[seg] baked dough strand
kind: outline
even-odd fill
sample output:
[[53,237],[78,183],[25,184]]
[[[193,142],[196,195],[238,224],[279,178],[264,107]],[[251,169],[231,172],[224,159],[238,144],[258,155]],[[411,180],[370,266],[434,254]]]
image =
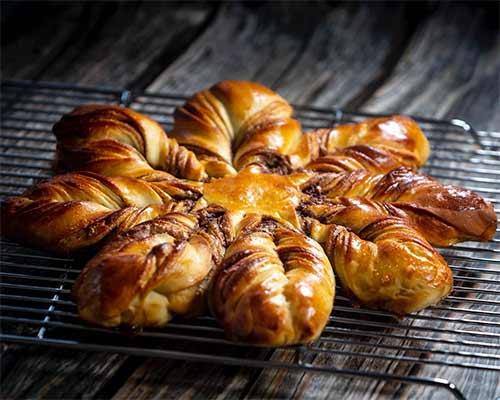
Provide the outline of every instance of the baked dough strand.
[[256,165],[271,172],[282,172],[287,163],[287,159],[284,155],[301,140],[302,134],[299,122],[291,118],[293,111],[290,105],[274,92],[256,83],[241,81],[222,81],[208,89],[198,92],[181,107],[175,110],[175,122],[172,136],[182,145],[193,151],[203,163],[209,175],[217,177],[235,174],[247,166]]
[[2,234],[12,239],[21,241],[48,250],[61,253],[71,252],[97,243],[110,235],[125,231],[138,224],[174,210],[181,211],[189,211],[201,194],[200,183],[183,181],[173,178],[155,182],[149,182],[127,177],[106,177],[91,172],[86,173],[71,173],[57,176],[35,186],[20,196],[7,199],[1,206]]
[[107,105],[85,105],[76,109],[63,117],[58,123],[54,125],[53,131],[57,139],[57,168],[61,171],[90,171],[104,175],[119,176],[128,176],[146,179],[151,175],[172,174],[180,178],[195,180],[202,180],[207,177],[203,167],[194,154],[178,144],[175,139],[168,138],[163,129],[156,122],[141,114],[127,108]]
[[421,173],[417,173],[406,167],[401,167],[384,174],[377,174],[364,170],[342,173],[322,173],[314,176],[307,182],[303,184],[302,189],[314,197],[325,197],[337,203],[341,197],[360,197],[391,205],[394,213],[394,207],[404,212],[414,225],[419,228],[425,236],[432,244],[440,246],[448,246],[458,242],[469,240],[491,240],[495,233],[497,218],[492,204],[488,202],[472,191],[452,185],[444,185]]
[[358,123],[340,125],[333,128],[319,129],[305,134],[299,143],[291,154],[292,162],[298,166],[304,166],[318,158],[337,153],[341,149],[359,145],[370,146],[388,154],[395,160],[397,160],[398,166],[407,166],[414,169],[422,166],[428,158],[430,150],[427,139],[414,120],[407,116],[395,116],[369,119]]
[[327,322],[332,308],[335,289],[335,280],[330,264],[324,252],[318,244],[298,231],[271,218],[250,214],[240,223],[237,238],[228,249],[211,292],[213,311],[225,330],[226,336],[233,340],[263,345],[272,346],[311,342],[319,336]]
[[416,230],[403,219],[392,216],[387,216],[380,212],[380,207],[367,200],[361,204],[333,205],[328,216],[323,218],[324,225],[315,221],[309,222],[307,227],[312,237],[323,245],[332,265],[344,288],[363,304],[370,307],[379,308],[401,315],[417,311],[439,302],[451,292],[453,282],[452,273],[445,260],[425,239],[421,233]]
[[350,172],[358,170],[365,170],[376,173],[386,173],[405,164],[405,162],[389,151],[366,145],[357,145],[338,149],[328,153],[327,155],[314,159],[305,166],[305,170],[310,170],[319,173],[333,173]]
[[234,229],[231,215],[219,207],[210,207],[191,214],[174,212],[144,223],[120,235],[102,249],[93,259],[89,261],[75,283],[73,294],[77,302],[80,316],[87,321],[104,326],[163,326],[175,315],[190,317],[206,312],[206,295],[215,271],[215,266],[219,264],[228,243],[233,239]]

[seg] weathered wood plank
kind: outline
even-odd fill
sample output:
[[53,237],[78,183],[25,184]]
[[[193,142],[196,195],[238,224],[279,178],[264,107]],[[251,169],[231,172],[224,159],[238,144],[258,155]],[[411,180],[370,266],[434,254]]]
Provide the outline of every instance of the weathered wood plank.
[[[164,70],[165,66],[195,38],[209,16],[210,9],[202,4],[195,4],[188,7],[166,3],[147,3],[139,7],[124,3],[111,17],[97,33],[76,43],[64,56],[51,66],[45,77],[52,80],[76,81],[88,84],[110,84],[142,89],[154,78],[156,69]],[[77,69],[68,68],[68,64],[72,66],[78,65]]]
[[7,373],[11,368],[14,363],[15,363],[16,359],[17,350],[23,346],[19,346],[11,344],[2,343],[0,346],[0,377],[5,377]]
[[304,48],[295,61],[273,86],[291,102],[322,106],[338,106],[354,108],[370,96],[372,91],[390,70],[392,65],[397,59],[414,27],[415,21],[407,16],[404,4],[381,4],[375,3],[363,7],[350,3],[338,7],[325,14],[323,19],[316,25],[313,34]]
[[[4,71],[4,78],[53,80],[80,84],[126,86],[136,89],[142,89],[180,53],[184,50],[203,29],[210,16],[213,7],[199,3],[187,5],[167,3],[124,3],[119,4],[91,3],[74,7],[65,7],[62,17],[56,14],[52,19],[44,13],[46,20],[39,30],[32,31],[15,39],[3,49]],[[37,53],[43,55],[41,60]]]
[[200,399],[215,398],[222,394],[226,397],[233,398],[241,396],[245,389],[247,382],[252,380],[255,370],[233,367],[227,367],[191,362],[181,362],[161,360],[148,360],[129,377],[112,399],[125,399],[129,398],[140,399],[189,399],[196,398]]
[[[11,5],[10,19],[6,20],[5,26],[11,28],[5,31],[3,26],[2,51],[1,63],[3,79],[36,79],[61,52],[71,43],[71,39],[80,26],[80,19],[83,14],[83,5],[77,4],[73,7],[50,7],[50,14],[45,8],[46,4],[39,3],[30,8],[31,12],[21,13],[19,7]],[[2,11],[8,6],[2,2]],[[54,21],[63,21],[58,24]]]
[[[290,101],[327,105],[344,105],[359,101],[371,90],[371,86],[381,78],[410,31],[403,18],[404,7],[397,5],[385,5],[363,6],[352,4],[343,4],[333,7],[323,4],[317,5],[272,3],[250,10],[240,5],[225,6],[214,22],[185,53],[160,75],[148,89],[154,91],[171,91],[192,93],[223,79],[238,79],[255,80],[277,90]],[[380,19],[389,14],[393,16],[380,25]]]
[[[295,59],[313,30],[304,20],[296,25],[287,25],[286,18],[282,19],[275,15],[282,6],[271,4],[267,4],[256,9],[250,9],[240,4],[223,6],[213,24],[191,45],[189,49],[158,77],[148,89],[152,91],[172,91],[186,93],[192,93],[223,79],[238,79],[255,80],[270,86]],[[307,7],[297,6],[304,12],[308,12]],[[313,22],[319,15],[312,15]]]
[[364,111],[381,112],[405,112],[425,116],[441,118],[458,117],[469,120],[476,127],[482,129],[495,128],[490,125],[491,120],[498,127],[499,99],[500,41],[498,37],[498,29],[490,25],[486,9],[475,7],[454,5],[441,8],[423,25],[418,29],[388,80],[377,90],[372,98],[362,107]]
[[44,397],[53,398],[90,398],[95,396],[112,378],[127,361],[127,357],[114,354],[99,353],[99,354],[65,350],[52,350],[42,349],[36,346],[16,347],[15,352],[16,362],[11,364],[7,373],[2,376],[1,393],[0,397],[6,399],[21,398],[19,399]]

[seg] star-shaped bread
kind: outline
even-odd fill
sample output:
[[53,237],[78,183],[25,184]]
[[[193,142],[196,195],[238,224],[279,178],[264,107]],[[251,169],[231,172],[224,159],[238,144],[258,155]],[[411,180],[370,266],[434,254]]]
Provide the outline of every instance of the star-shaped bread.
[[63,173],[2,204],[2,233],[9,237],[53,252],[99,251],[86,265],[72,290],[82,319],[104,326],[163,326],[174,316],[189,317],[211,312],[216,317],[231,340],[271,346],[312,342],[320,335],[333,309],[336,277],[355,302],[403,315],[437,303],[451,292],[453,279],[451,269],[432,245],[447,246],[464,240],[489,240],[494,235],[497,221],[492,205],[470,190],[440,183],[417,171],[429,157],[429,144],[414,120],[403,116],[380,118],[303,133],[290,105],[277,94],[258,84],[240,81],[224,81],[194,95],[175,111],[174,129],[168,135],[155,121],[130,109],[105,105],[89,105],[77,108],[53,126],[57,141],[57,170]]

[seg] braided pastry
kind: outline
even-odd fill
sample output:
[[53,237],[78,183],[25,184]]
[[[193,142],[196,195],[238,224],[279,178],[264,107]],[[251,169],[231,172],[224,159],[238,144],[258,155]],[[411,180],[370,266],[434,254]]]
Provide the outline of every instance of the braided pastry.
[[227,336],[234,340],[273,346],[297,343],[307,343],[316,339],[321,333],[328,320],[333,304],[335,282],[330,263],[319,245],[298,231],[274,219],[262,217],[255,214],[249,214],[240,224],[236,239],[228,248],[211,292],[213,311],[224,327]]
[[151,182],[125,177],[105,177],[89,172],[85,173],[61,175],[35,186],[20,196],[8,199],[2,206],[2,232],[5,236],[56,252],[70,252],[97,243],[112,233],[122,232],[142,222],[174,210],[187,212],[201,194],[201,186],[195,182],[185,182],[172,178],[161,181]]
[[489,240],[495,232],[496,218],[492,205],[470,191],[437,182],[412,170],[424,165],[430,151],[427,140],[413,119],[395,115],[303,134],[289,104],[271,90],[250,82],[224,81],[198,93],[175,111],[174,128],[170,139],[154,121],[126,108],[98,105],[79,107],[56,124],[58,169],[91,171],[63,175],[41,184],[2,205],[2,234],[61,253],[108,242],[86,266],[73,289],[81,317],[90,322],[106,326],[130,325],[145,326],[166,324],[173,315],[190,316],[204,312],[208,296],[213,312],[231,339],[266,345],[308,343],[319,336],[333,306],[335,286],[332,265],[343,284],[361,303],[403,314],[434,304],[450,292],[453,278],[447,264],[429,244],[447,245],[463,240]]
[[161,326],[168,322],[173,315],[192,316],[203,313],[206,308],[206,293],[214,273],[214,266],[220,263],[227,243],[234,237],[232,217],[224,209],[213,207],[190,214],[174,212],[141,224],[121,235],[107,245],[87,264],[75,283],[73,294],[77,302],[80,316],[90,322],[106,326],[128,325],[133,326]]
[[[286,153],[301,140],[302,134],[299,122],[291,118],[293,111],[289,104],[274,92],[255,83],[239,81],[223,81],[210,88],[197,93],[182,106],[175,111],[175,122],[172,135],[180,144],[193,151],[202,162],[210,176],[222,176],[235,174],[244,167],[254,164],[268,166],[272,171],[274,167],[286,167]],[[274,172],[282,172],[277,168]]]
[[451,292],[453,281],[452,272],[443,258],[430,245],[419,232],[414,229],[402,218],[382,215],[379,206],[366,199],[360,203],[352,202],[333,205],[327,217],[323,219],[327,226],[312,222],[308,228],[312,237],[322,244],[344,287],[362,303],[371,307],[381,308],[400,315],[416,311],[437,303]]
[[341,149],[359,145],[369,146],[385,153],[385,157],[390,157],[400,166],[407,166],[415,169],[423,165],[429,156],[429,143],[415,121],[405,116],[393,116],[389,117],[371,119],[355,124],[342,125],[329,129],[321,129],[305,134],[290,156],[295,165],[305,166],[311,161],[337,152]]
[[54,133],[57,138],[57,169],[64,171],[90,171],[104,175],[121,176],[128,176],[145,179],[153,179],[159,175],[169,175],[156,170],[166,171],[179,177],[195,180],[203,180],[206,176],[204,169],[193,153],[181,146],[173,139],[168,138],[162,128],[150,118],[126,108],[106,105],[88,105],[77,108],[63,117],[53,128]]
[[497,219],[493,206],[475,193],[462,188],[450,185],[444,185],[423,174],[416,173],[408,168],[400,167],[386,174],[375,174],[362,169],[346,173],[326,173],[317,175],[302,185],[303,191],[319,196],[324,196],[336,202],[342,197],[362,197],[391,205],[391,209],[387,207],[383,213],[396,215],[396,209],[404,212],[414,225],[418,227],[429,241],[435,245],[446,246],[462,241],[471,240],[491,240],[495,233]]
[[363,145],[356,145],[335,150],[322,157],[315,158],[306,165],[304,169],[324,173],[328,172],[332,173],[349,172],[359,170],[365,170],[376,173],[386,173],[405,164],[401,159],[390,152],[374,147]]

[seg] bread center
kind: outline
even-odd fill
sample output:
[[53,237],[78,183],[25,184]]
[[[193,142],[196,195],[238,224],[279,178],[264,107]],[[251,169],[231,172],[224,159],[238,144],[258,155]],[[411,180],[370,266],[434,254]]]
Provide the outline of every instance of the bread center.
[[204,185],[204,197],[208,202],[220,205],[232,211],[252,212],[284,219],[295,225],[298,223],[296,213],[296,209],[303,196],[299,185],[309,177],[305,174],[297,174],[286,176],[271,174],[262,174],[245,171],[237,175],[216,179]]

